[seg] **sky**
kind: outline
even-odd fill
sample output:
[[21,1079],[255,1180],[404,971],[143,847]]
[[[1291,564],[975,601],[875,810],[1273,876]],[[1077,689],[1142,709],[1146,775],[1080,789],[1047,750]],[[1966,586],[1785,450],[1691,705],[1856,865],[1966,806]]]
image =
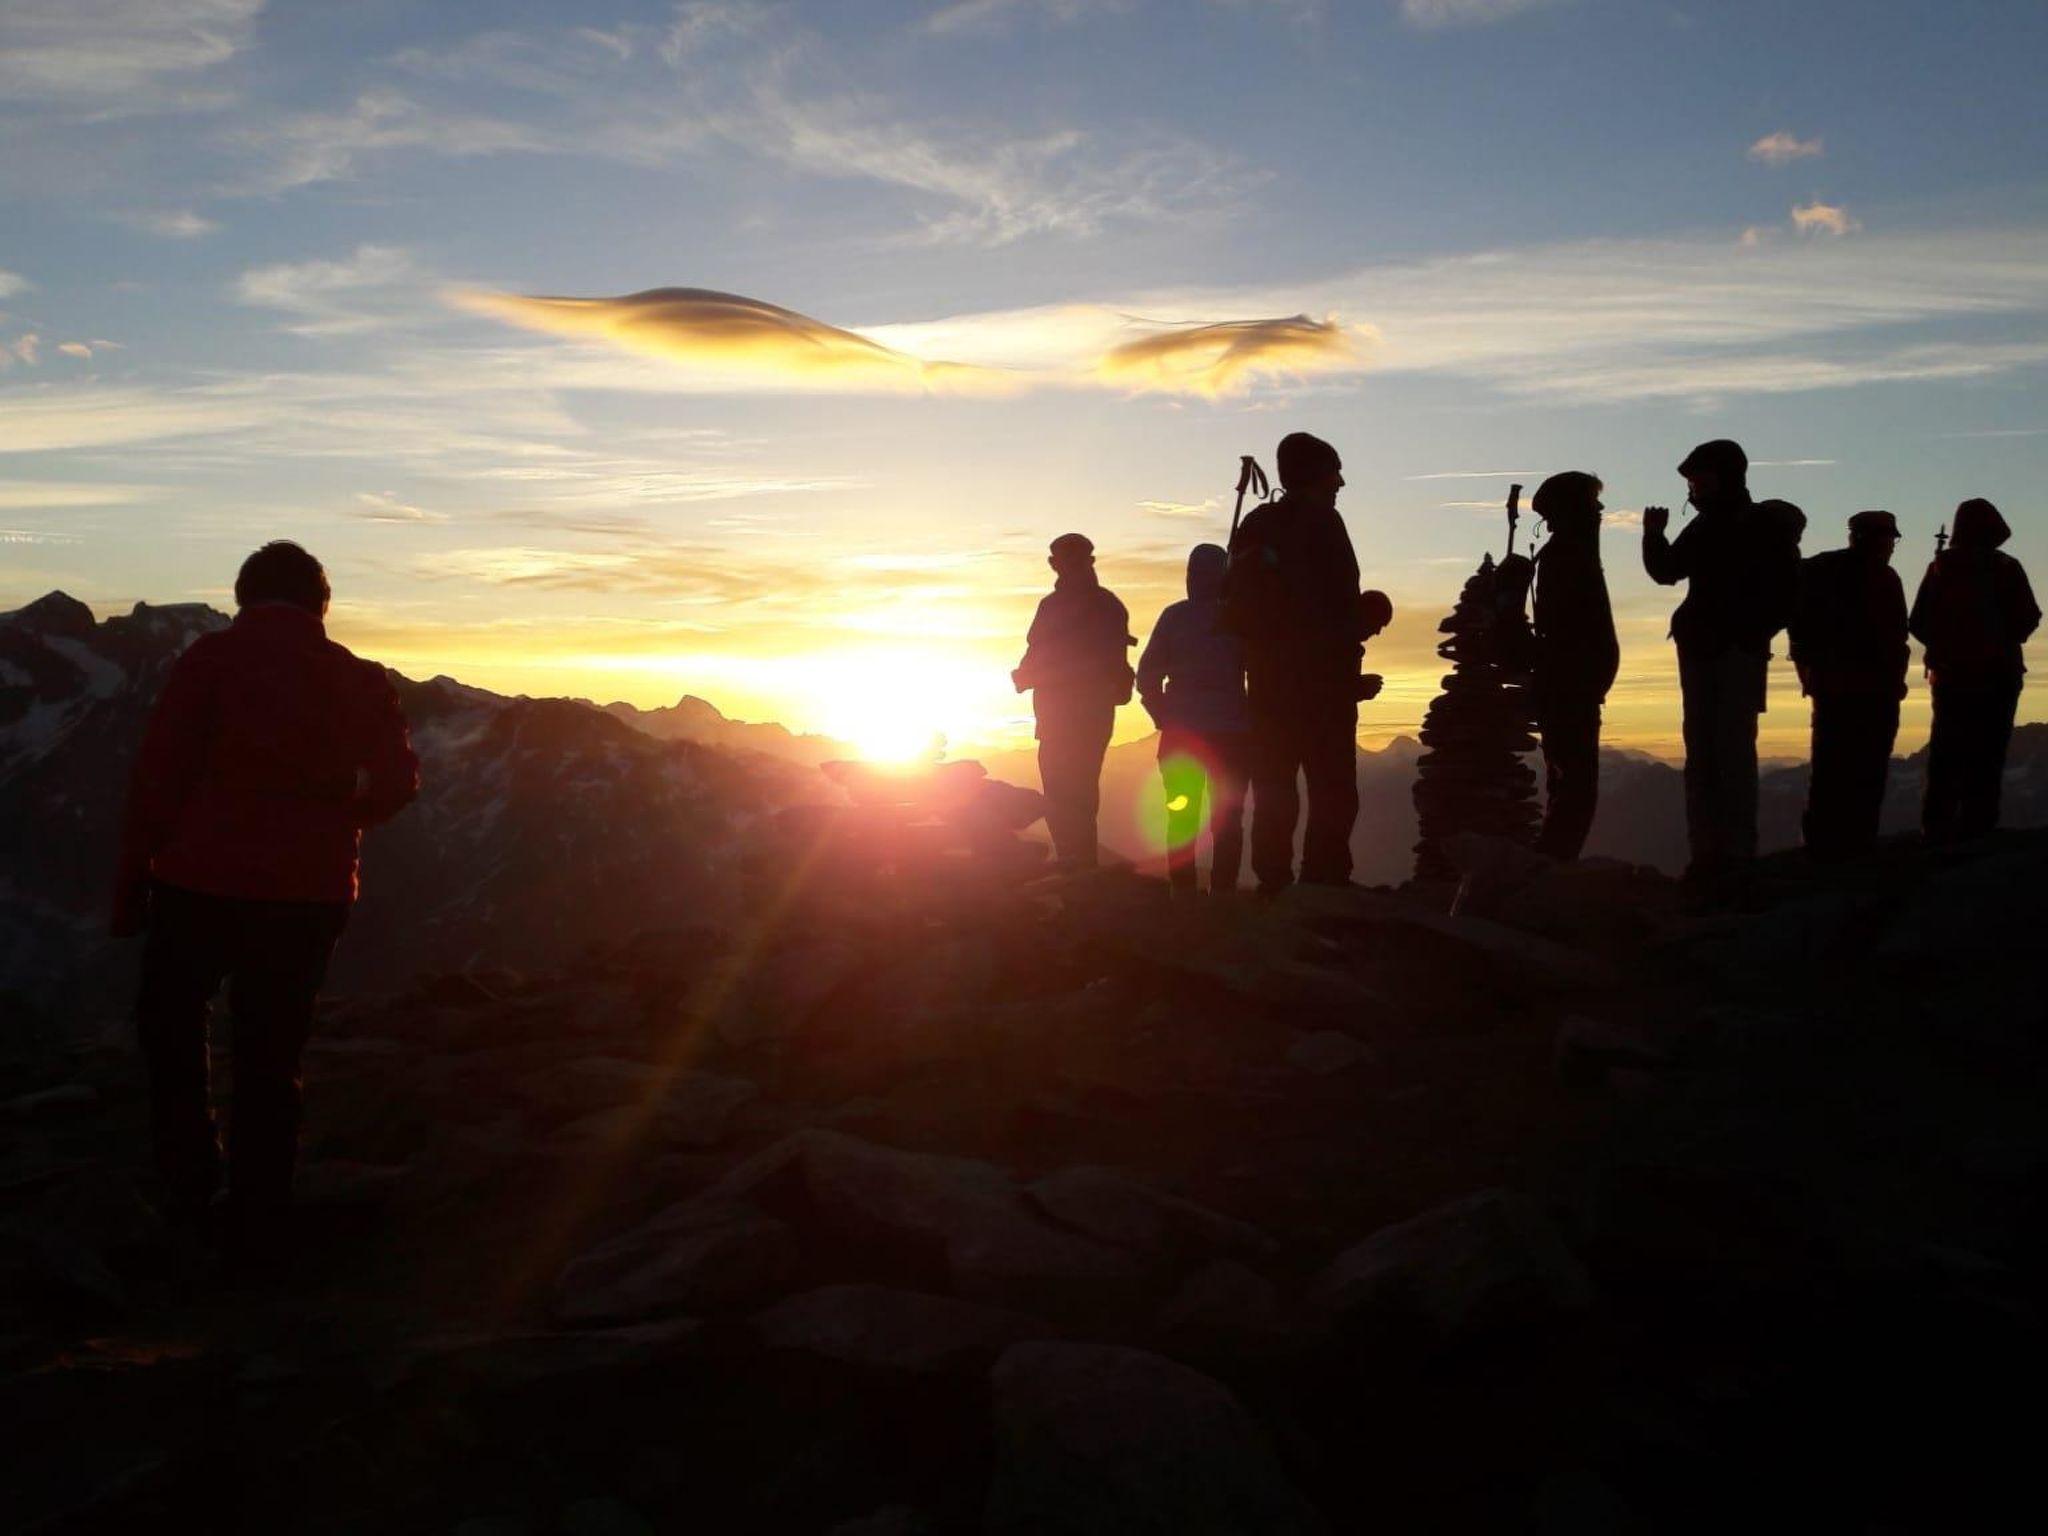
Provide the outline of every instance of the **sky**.
[[[1624,644],[1607,739],[1675,755],[1679,727],[1666,591],[1641,574],[1639,508],[1685,500],[1674,466],[1694,442],[1732,435],[1750,451],[1753,488],[1806,509],[1808,553],[1840,543],[1851,512],[1894,510],[1909,590],[1959,499],[1989,496],[2016,528],[2010,550],[2047,578],[2048,382],[2048,6],[2004,0],[955,0],[542,4],[524,0],[6,0],[0,17],[0,609],[60,587],[106,614],[142,601],[229,604],[235,565],[266,538],[299,539],[330,568],[335,638],[404,671],[503,690],[665,704],[684,694],[884,751],[942,733],[957,752],[1028,739],[1029,707],[1008,685],[1055,534],[1087,532],[1141,639],[1178,589],[1187,548],[1226,533],[1238,458],[1309,429],[1345,456],[1344,512],[1368,582],[1392,594],[1398,617],[1369,655],[1389,684],[1361,721],[1367,745],[1415,730],[1440,678],[1436,626],[1482,553],[1502,547],[1507,485],[1579,468],[1606,480],[1605,559]],[[1805,710],[1780,662],[1762,736],[1771,755],[1803,755]],[[1901,749],[1925,739],[1927,695],[1915,669]]]

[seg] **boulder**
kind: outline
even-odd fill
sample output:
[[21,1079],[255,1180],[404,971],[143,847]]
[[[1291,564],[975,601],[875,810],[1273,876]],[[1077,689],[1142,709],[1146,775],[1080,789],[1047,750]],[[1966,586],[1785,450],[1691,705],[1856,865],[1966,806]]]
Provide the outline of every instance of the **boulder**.
[[1670,1057],[1641,1033],[1610,1021],[1579,1015],[1568,1016],[1560,1026],[1554,1043],[1553,1064],[1561,1080],[1573,1086],[1594,1086],[1605,1080],[1612,1071],[1656,1072],[1670,1068]]
[[1307,1300],[1321,1331],[1338,1335],[1420,1321],[1442,1340],[1589,1305],[1591,1288],[1585,1271],[1544,1213],[1521,1195],[1500,1189],[1484,1191],[1383,1229],[1346,1250],[1311,1285]]
[[1025,1194],[1033,1206],[1057,1223],[1095,1239],[1151,1258],[1177,1247],[1233,1252],[1259,1252],[1271,1247],[1270,1240],[1252,1226],[1232,1220],[1191,1201],[1163,1193],[1138,1180],[1107,1168],[1076,1166],[1047,1175],[1029,1186]]
[[1152,1346],[1167,1353],[1204,1359],[1255,1360],[1274,1354],[1285,1338],[1286,1320],[1280,1294],[1271,1281],[1236,1260],[1220,1259],[1195,1269],[1157,1314],[1152,1331]]
[[866,1284],[829,1285],[782,1299],[754,1319],[755,1334],[771,1349],[800,1351],[867,1370],[923,1375],[984,1371],[1009,1346],[1023,1340],[1053,1336],[1056,1329],[1024,1314],[945,1297]]
[[693,1201],[669,1208],[641,1226],[603,1244],[568,1263],[557,1280],[555,1315],[572,1322],[614,1322],[691,1312],[721,1310],[760,1301],[780,1287],[794,1260],[794,1243],[787,1224],[743,1206]]
[[1289,1066],[1316,1076],[1329,1076],[1373,1063],[1377,1058],[1370,1048],[1343,1031],[1332,1029],[1299,1032],[1287,1051],[1286,1060]]
[[999,1359],[991,1376],[997,1459],[985,1507],[984,1530],[991,1536],[1179,1536],[1308,1533],[1326,1530],[1319,1516],[1290,1482],[1247,1412],[1222,1385],[1192,1369],[1143,1351],[1105,1344],[1030,1342],[1015,1345]]
[[1007,1173],[985,1162],[892,1150],[828,1129],[799,1131],[732,1171],[711,1194],[719,1200],[750,1198],[858,1251],[867,1248],[934,1269],[963,1297],[1033,1310],[1090,1309],[1128,1299],[1140,1275],[1129,1254],[1040,1220],[1027,1205]]

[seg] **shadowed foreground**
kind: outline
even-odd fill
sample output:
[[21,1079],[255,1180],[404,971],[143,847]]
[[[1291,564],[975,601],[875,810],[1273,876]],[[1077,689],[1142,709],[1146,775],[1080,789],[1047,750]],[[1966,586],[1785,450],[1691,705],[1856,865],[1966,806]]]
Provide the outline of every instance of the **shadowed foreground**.
[[1961,1526],[2017,1488],[2032,1436],[2007,1406],[2041,1376],[2043,1002],[2025,913],[2048,870],[2048,835],[2016,834],[1949,855],[1889,844],[1870,865],[1820,877],[1794,856],[1765,862],[1760,915],[1686,920],[1664,878],[1613,864],[1532,874],[1496,849],[1457,919],[1383,893],[1297,891],[1280,903],[1167,904],[1157,884],[1112,874],[1076,884],[838,878],[827,847],[804,877],[733,890],[730,925],[636,936],[558,972],[442,975],[401,994],[331,1002],[311,1053],[301,1252],[287,1277],[227,1284],[161,1230],[148,1205],[142,1089],[123,1032],[9,1061],[1,1199],[10,1527],[80,1533],[188,1517],[259,1531],[1241,1531]]

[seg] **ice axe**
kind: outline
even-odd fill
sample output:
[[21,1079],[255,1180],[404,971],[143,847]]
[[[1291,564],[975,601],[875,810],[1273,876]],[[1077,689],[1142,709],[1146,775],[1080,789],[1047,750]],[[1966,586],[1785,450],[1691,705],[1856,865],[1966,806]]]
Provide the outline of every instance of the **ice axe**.
[[1937,558],[1944,552],[1950,536],[1945,524],[1939,528],[1935,537]]
[[1523,486],[1519,483],[1512,483],[1506,505],[1508,529],[1507,557],[1513,557],[1516,531],[1520,515],[1519,503]]
[[1245,498],[1248,490],[1255,490],[1262,501],[1270,498],[1270,484],[1266,475],[1252,455],[1242,455],[1240,473],[1236,488],[1236,501],[1231,526],[1229,543],[1233,545],[1242,515]]

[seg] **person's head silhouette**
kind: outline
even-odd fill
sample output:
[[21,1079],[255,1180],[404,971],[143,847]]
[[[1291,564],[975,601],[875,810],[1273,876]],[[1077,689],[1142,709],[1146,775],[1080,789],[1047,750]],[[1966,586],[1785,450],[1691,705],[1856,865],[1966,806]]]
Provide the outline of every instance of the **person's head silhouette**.
[[1879,563],[1888,564],[1901,537],[1896,520],[1890,511],[1871,510],[1857,513],[1848,520],[1849,548],[1863,553]]
[[1080,576],[1092,572],[1095,564],[1093,542],[1080,533],[1066,533],[1053,540],[1049,548],[1048,563],[1057,575],[1064,577]]
[[1276,466],[1282,487],[1291,500],[1313,506],[1334,507],[1337,492],[1344,486],[1339,455],[1331,444],[1307,432],[1295,432],[1283,438],[1276,449]]
[[1745,492],[1748,463],[1746,452],[1733,440],[1713,440],[1696,446],[1677,468],[1688,483],[1690,499],[1695,507],[1703,508],[1723,499]]
[[298,606],[324,619],[331,599],[331,589],[323,565],[299,544],[289,541],[272,541],[250,554],[241,566],[233,589],[238,608],[248,608],[267,603],[280,603]]
[[1550,476],[1539,486],[1531,502],[1532,509],[1546,524],[1554,534],[1582,532],[1597,526],[1603,507],[1600,498],[1604,487],[1599,478],[1586,472],[1568,471]]

